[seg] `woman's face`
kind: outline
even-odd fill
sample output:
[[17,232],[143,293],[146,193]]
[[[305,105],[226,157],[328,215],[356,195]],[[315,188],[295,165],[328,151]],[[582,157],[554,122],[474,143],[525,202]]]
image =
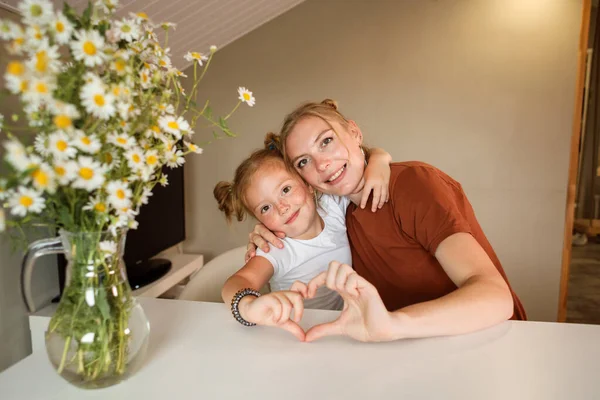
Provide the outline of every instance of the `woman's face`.
[[324,193],[342,196],[352,195],[361,191],[364,184],[363,176],[365,165],[365,158],[360,148],[362,141],[362,133],[356,124],[351,120],[346,128],[336,121],[326,121],[318,117],[309,116],[296,123],[286,140],[285,147],[288,156],[294,167],[305,180],[315,188]]

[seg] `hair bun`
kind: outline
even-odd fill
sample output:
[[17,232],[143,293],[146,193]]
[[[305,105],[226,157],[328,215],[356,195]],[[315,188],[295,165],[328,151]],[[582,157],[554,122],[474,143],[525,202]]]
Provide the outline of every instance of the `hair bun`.
[[268,132],[265,136],[264,143],[265,149],[270,150],[280,150],[280,137],[279,135],[272,132]]
[[321,104],[326,105],[334,109],[335,110],[339,109],[338,108],[337,102],[334,100],[327,98],[321,102]]

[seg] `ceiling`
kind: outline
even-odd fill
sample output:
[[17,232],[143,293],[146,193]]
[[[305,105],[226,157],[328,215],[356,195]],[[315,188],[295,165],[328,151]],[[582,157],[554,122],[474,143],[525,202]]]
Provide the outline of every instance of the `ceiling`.
[[[299,4],[305,0],[121,0],[117,13],[118,18],[129,16],[130,12],[136,13],[142,11],[146,13],[154,23],[167,22],[172,22],[176,24],[176,30],[169,33],[169,45],[173,64],[181,70],[185,69],[190,63],[184,60],[183,55],[188,51],[207,52],[211,44],[221,48],[241,37]],[[0,0],[0,7],[15,11],[20,0]],[[68,4],[81,11],[87,6],[88,0],[72,0]],[[55,8],[62,9],[63,0],[54,0]],[[163,44],[163,31],[159,27],[156,31]]]

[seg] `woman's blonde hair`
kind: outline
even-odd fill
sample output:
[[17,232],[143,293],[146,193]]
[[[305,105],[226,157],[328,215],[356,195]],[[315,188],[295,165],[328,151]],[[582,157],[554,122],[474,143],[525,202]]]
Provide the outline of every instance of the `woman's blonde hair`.
[[274,165],[278,164],[285,168],[295,175],[298,173],[290,169],[284,161],[281,152],[276,144],[277,136],[273,133],[268,133],[265,138],[264,142],[265,148],[255,151],[237,167],[234,177],[233,182],[222,181],[218,183],[213,190],[213,194],[218,204],[218,208],[224,213],[229,223],[234,215],[238,221],[243,221],[248,214],[254,215],[248,206],[245,194],[255,173],[261,168],[268,164]]
[[[336,101],[331,99],[326,99],[320,102],[307,102],[299,106],[285,117],[279,136],[275,138],[274,142],[280,150],[288,165],[292,162],[288,157],[286,149],[286,140],[298,122],[307,117],[316,117],[321,119],[329,125],[336,135],[338,134],[331,124],[332,121],[337,121],[343,128],[348,128],[349,124],[349,120],[338,110],[338,106]],[[368,146],[360,145],[363,151],[367,160],[370,154]]]

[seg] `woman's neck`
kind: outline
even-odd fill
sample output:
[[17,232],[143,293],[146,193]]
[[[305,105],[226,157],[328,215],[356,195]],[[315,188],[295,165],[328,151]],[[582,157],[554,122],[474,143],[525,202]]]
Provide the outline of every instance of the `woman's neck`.
[[353,192],[348,195],[348,197],[355,205],[359,206],[362,195],[364,189],[365,181],[364,176],[363,176],[360,181],[356,188]]

